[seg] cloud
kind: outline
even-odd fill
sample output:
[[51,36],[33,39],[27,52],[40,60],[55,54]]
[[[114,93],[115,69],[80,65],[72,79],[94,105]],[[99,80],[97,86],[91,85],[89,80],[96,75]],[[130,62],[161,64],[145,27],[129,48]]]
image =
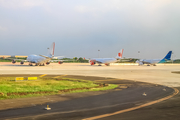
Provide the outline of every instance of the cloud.
[[[103,57],[107,57],[117,51],[121,48],[125,48],[126,55],[129,56],[136,55],[138,50],[143,51],[146,53],[153,48],[152,52],[168,50],[172,48],[179,50],[178,44],[180,37],[179,33],[180,27],[179,21],[180,17],[180,0],[107,0],[0,0],[0,12],[1,16],[0,23],[0,33],[1,41],[0,48],[2,49],[3,45],[1,44],[10,43],[20,45],[20,43],[25,43],[29,40],[28,46],[34,46],[34,42],[38,43],[36,47],[44,47],[44,45],[54,41],[62,47],[56,48],[60,50],[68,48],[65,52],[65,55],[69,51],[77,51],[73,54],[85,54],[93,48],[96,53],[97,49],[101,49],[102,54],[105,53]],[[92,53],[88,55],[89,57],[95,53]],[[72,52],[69,52],[69,56],[71,56]]]
[[41,0],[0,0],[0,6],[5,8],[12,9],[20,9],[18,8],[23,9],[21,8],[26,9],[27,9],[37,6],[41,6],[44,2]]
[[6,31],[9,30],[5,27],[0,26],[0,31]]

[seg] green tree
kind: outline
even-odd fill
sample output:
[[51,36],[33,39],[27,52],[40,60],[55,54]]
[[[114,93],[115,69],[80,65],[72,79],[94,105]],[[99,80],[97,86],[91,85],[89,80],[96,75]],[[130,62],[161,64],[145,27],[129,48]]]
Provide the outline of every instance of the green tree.
[[72,58],[75,60],[77,60],[77,57]]

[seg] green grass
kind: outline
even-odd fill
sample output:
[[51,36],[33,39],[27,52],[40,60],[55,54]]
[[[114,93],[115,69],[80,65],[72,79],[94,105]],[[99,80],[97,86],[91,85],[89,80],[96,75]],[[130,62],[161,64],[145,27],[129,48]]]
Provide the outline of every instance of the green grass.
[[0,59],[0,62],[12,62],[12,60]]
[[[98,88],[94,88],[100,85],[96,84],[95,84],[91,81],[80,80],[68,78],[64,78],[61,80],[57,80],[53,78],[38,78],[38,80],[34,81],[20,81],[16,82],[14,77],[1,77],[0,80],[0,99],[9,99],[14,98],[29,97],[47,95],[58,94],[62,93],[60,91],[64,90],[73,89],[73,91],[69,91],[70,93],[75,92],[80,92],[95,91],[106,90],[115,88],[118,85],[111,85],[104,87]],[[74,90],[77,88],[90,88],[88,89]]]
[[112,89],[116,88],[118,85],[112,84],[108,84],[110,85],[105,87],[99,88],[92,88],[88,90],[84,89],[86,90],[76,90],[71,92],[71,93],[82,92],[95,91],[109,90]]

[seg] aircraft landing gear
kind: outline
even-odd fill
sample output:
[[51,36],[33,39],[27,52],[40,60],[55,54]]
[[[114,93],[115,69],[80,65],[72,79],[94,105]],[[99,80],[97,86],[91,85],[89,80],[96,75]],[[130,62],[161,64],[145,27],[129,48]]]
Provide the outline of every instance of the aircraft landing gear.
[[29,63],[29,66],[33,66],[32,63]]
[[38,65],[40,66],[45,66],[45,64],[43,63],[41,64]]
[[38,66],[40,64],[36,63],[35,66]]

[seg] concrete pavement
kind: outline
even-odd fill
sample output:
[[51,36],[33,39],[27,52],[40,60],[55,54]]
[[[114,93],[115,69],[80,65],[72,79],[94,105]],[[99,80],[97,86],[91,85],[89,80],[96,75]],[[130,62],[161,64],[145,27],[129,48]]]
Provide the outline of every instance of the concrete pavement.
[[64,63],[60,65],[61,64],[55,63],[51,63],[50,65],[46,66],[28,66],[27,63],[25,65],[21,65],[18,63],[14,64],[10,63],[2,63],[1,61],[0,66],[0,74],[61,74],[74,75],[91,76],[106,77],[110,77],[120,79],[125,79],[139,81],[164,85],[171,87],[180,87],[180,74],[170,73],[173,71],[180,71],[180,65],[162,64],[160,64],[156,66],[144,66],[128,65],[124,65],[98,66],[97,65],[93,66],[92,66],[88,63]]

